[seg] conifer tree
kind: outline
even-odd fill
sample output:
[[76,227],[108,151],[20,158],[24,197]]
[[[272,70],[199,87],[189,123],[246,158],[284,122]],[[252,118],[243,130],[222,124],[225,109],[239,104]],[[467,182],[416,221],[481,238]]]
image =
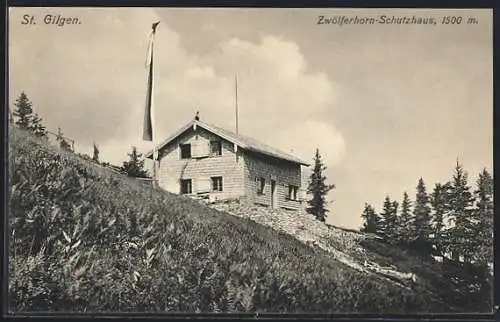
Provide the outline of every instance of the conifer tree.
[[411,243],[413,247],[419,251],[422,255],[431,253],[432,244],[430,241],[430,236],[432,232],[429,202],[424,181],[421,177],[418,182],[414,208],[413,215],[414,219],[413,223],[413,234]]
[[326,167],[323,163],[318,149],[316,149],[314,160],[314,167],[310,177],[309,185],[307,189],[307,193],[311,195],[311,198],[308,202],[308,206],[306,209],[307,213],[314,215],[319,221],[325,222],[328,210],[326,207],[326,196],[330,190],[335,188],[335,185],[326,185],[326,177],[324,174]]
[[399,231],[398,235],[400,243],[404,244],[408,244],[410,240],[410,236],[413,236],[414,234],[412,230],[413,225],[411,209],[412,204],[407,192],[405,191],[403,194],[403,199],[401,205],[401,212],[399,218],[399,226],[398,224]]
[[466,294],[470,307],[491,309],[492,291],[493,286],[492,275],[489,270],[488,263],[492,263],[493,259],[492,250],[492,228],[488,229],[493,215],[493,181],[487,170],[481,173],[477,181],[477,190],[471,193],[471,188],[468,184],[468,174],[457,161],[453,178],[450,184],[449,201],[449,212],[454,224],[449,230],[449,242],[454,261],[452,261],[454,270],[451,276],[453,282],[460,291]]
[[398,201],[394,200],[392,203],[392,211],[394,218],[394,228],[392,240],[393,243],[397,243],[399,241],[400,231],[400,221],[401,219],[399,215],[399,205]]
[[38,137],[47,138],[47,131],[45,127],[42,123],[42,119],[40,118],[38,114],[34,113],[32,103],[24,92],[21,92],[20,96],[16,100],[14,105],[15,109],[13,113],[9,113],[10,121],[12,123],[16,117],[15,123],[19,128],[30,131]]
[[471,243],[471,238],[473,234],[473,227],[474,223],[473,216],[473,202],[474,200],[468,184],[468,177],[467,173],[457,161],[453,178],[450,185],[449,202],[450,217],[454,223],[453,227],[449,229],[448,243],[450,243],[450,250],[453,254],[454,259],[458,260],[461,256],[465,262],[469,262],[475,251],[474,247]]
[[474,192],[475,200],[475,204],[473,214],[474,225],[472,227],[472,234],[470,246],[476,250],[471,255],[471,261],[475,268],[473,274],[467,274],[466,279],[469,283],[469,290],[471,284],[475,290],[472,295],[479,305],[483,305],[486,310],[492,308],[493,290],[493,275],[491,270],[494,262],[493,250],[494,232],[493,222],[494,212],[493,196],[494,192],[493,178],[487,170],[483,169],[477,180],[477,188]]
[[40,118],[38,114],[34,113],[33,117],[31,122],[30,129],[37,137],[47,138],[47,131],[45,127],[42,123],[42,118]]
[[477,182],[477,190],[474,192],[476,201],[473,216],[475,223],[472,227],[473,229],[472,235],[473,235],[476,252],[475,253],[475,261],[480,265],[487,265],[493,262],[493,239],[494,241],[493,228],[494,207],[493,198],[493,187],[494,189],[493,179],[489,172],[485,169],[479,174]]
[[432,209],[432,217],[431,221],[432,225],[433,236],[432,240],[434,248],[434,254],[438,256],[443,256],[446,245],[446,239],[444,220],[449,208],[448,200],[449,196],[450,184],[448,183],[444,184],[437,183],[430,197],[430,202]]
[[123,162],[122,170],[129,176],[132,177],[146,178],[149,177],[148,172],[144,168],[144,164],[145,162],[143,158],[141,153],[138,153],[135,146],[132,147],[132,152],[128,154],[130,160]]
[[380,227],[381,234],[387,242],[393,243],[397,242],[397,228],[398,222],[397,215],[396,210],[397,212],[397,206],[395,207],[394,201],[391,201],[390,197],[386,196],[383,204],[383,208],[380,215],[381,221]]
[[20,128],[26,130],[30,130],[31,128],[33,113],[32,103],[27,96],[23,90],[17,99],[14,105],[15,107],[13,114],[16,118],[15,124]]
[[398,201],[394,200],[392,203],[392,209],[393,213],[396,218],[396,224],[399,224],[399,219],[400,221],[398,212],[399,208],[399,205]]
[[372,206],[367,203],[365,203],[364,209],[362,215],[361,215],[364,220],[362,229],[361,230],[362,232],[371,233],[378,233],[379,229],[379,227],[380,219],[375,210]]

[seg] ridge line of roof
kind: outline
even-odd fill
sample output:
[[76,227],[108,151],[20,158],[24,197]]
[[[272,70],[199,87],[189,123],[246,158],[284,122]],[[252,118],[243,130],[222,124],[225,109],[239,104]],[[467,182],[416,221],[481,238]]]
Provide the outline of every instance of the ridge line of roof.
[[[208,123],[197,120],[192,120],[175,132],[165,140],[156,146],[157,151],[162,149],[169,143],[187,130],[192,126],[196,124],[209,131],[239,146],[244,149],[276,158],[306,166],[310,166],[310,164],[296,157],[251,137],[239,134],[233,132]],[[259,148],[254,146],[250,143],[242,141],[241,139],[251,140],[263,146]],[[152,158],[153,151],[151,150],[145,154],[145,158]],[[272,151],[266,151],[266,149],[270,149]],[[239,135],[240,139],[237,139]]]

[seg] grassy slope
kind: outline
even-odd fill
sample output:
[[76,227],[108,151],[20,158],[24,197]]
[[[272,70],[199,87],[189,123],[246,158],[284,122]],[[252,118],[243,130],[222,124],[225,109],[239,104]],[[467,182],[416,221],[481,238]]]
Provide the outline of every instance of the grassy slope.
[[[389,245],[373,234],[360,233],[359,231],[337,227],[329,225],[330,229],[342,232],[343,235],[355,235],[357,241],[355,244],[356,248],[360,247],[363,251],[363,255],[353,249],[353,246],[345,246],[339,242],[340,238],[332,241],[338,249],[344,252],[360,264],[366,260],[369,262],[376,263],[380,266],[385,267],[392,267],[401,272],[410,272],[415,273],[418,278],[416,283],[423,287],[429,296],[435,297],[444,302],[449,303],[455,302],[456,297],[461,295],[455,292],[454,286],[443,279],[443,268],[442,264],[436,261],[431,257],[418,257],[410,251],[394,245]],[[364,236],[361,239],[357,236]]]
[[10,306],[12,311],[34,310],[65,311],[142,311],[152,312],[181,311],[196,312],[219,311],[379,313],[450,311],[446,306],[425,296],[427,291],[418,287],[410,290],[396,286],[374,276],[359,272],[332,259],[326,252],[308,247],[291,237],[250,221],[234,217],[208,208],[190,199],[153,189],[126,177],[114,174],[75,156],[48,146],[15,129],[11,132],[9,158],[10,202]]

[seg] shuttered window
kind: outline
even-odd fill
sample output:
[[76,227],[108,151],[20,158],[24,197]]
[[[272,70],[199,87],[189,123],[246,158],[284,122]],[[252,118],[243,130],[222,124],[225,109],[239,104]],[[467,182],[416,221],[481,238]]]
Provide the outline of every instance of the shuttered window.
[[198,140],[193,142],[192,143],[192,157],[195,158],[201,158],[209,156],[209,145],[207,141],[203,140]]
[[200,178],[195,181],[196,186],[196,191],[197,193],[201,193],[210,192],[211,190],[211,183],[210,178]]

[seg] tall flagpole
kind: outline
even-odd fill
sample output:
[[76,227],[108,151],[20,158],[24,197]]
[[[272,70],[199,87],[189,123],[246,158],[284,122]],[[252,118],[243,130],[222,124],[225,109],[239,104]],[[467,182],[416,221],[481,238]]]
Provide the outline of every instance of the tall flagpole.
[[153,159],[153,187],[157,187],[158,183],[157,178],[157,156],[156,147],[155,122],[154,93],[153,89],[154,87],[154,74],[153,70],[154,56],[154,49],[155,31],[157,26],[153,25],[153,30],[151,46],[151,74],[152,80],[151,87],[152,85],[151,92],[151,119],[152,127]]

